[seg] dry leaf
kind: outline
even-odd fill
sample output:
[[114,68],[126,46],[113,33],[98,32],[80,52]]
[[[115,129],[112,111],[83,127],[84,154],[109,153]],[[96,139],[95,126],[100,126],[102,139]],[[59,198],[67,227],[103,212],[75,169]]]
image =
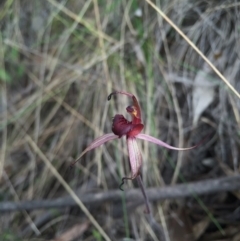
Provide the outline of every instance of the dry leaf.
[[192,229],[192,225],[190,219],[188,215],[185,211],[184,209],[181,209],[176,212],[178,213],[173,213],[171,214],[171,218],[168,219],[167,223],[170,240],[175,241],[193,241]]
[[204,233],[206,229],[209,225],[210,222],[208,218],[206,219],[204,219],[199,222],[198,223],[194,225],[193,230],[194,240],[198,240],[200,236]]
[[234,236],[232,241],[239,241],[240,239],[240,232]]
[[211,84],[211,81],[207,75],[210,71],[208,67],[206,66],[205,65],[204,70],[200,70],[197,74],[194,81],[193,96],[193,125],[196,125],[199,119],[199,118],[205,109],[210,105],[214,98],[214,86],[215,85]]
[[89,225],[89,222],[84,222],[86,223],[77,224],[72,227],[66,231],[58,237],[55,239],[53,240],[56,241],[70,241],[75,239],[84,233],[87,229]]

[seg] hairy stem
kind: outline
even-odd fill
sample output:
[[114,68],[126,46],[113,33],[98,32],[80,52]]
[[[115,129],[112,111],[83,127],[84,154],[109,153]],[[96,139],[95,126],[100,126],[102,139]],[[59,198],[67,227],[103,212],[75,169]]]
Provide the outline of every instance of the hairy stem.
[[144,186],[140,175],[138,175],[137,178],[138,183],[144,197],[145,202],[146,206],[146,212],[147,214],[151,214],[150,205],[148,198],[146,194]]

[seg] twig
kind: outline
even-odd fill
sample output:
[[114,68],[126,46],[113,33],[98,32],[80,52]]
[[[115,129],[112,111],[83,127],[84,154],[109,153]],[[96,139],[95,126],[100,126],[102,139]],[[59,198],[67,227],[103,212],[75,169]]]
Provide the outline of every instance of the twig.
[[[225,177],[186,184],[181,184],[160,188],[149,188],[146,193],[150,201],[159,201],[167,199],[185,198],[194,195],[211,194],[226,191],[234,191],[240,189],[240,175],[235,175],[237,176]],[[68,196],[66,197],[50,200],[36,200],[32,201],[10,202],[0,202],[0,212],[15,211],[26,210],[28,211],[38,209],[61,208],[74,206],[78,206],[72,198]],[[86,204],[89,206],[94,206],[99,205],[105,202],[114,202],[121,201],[122,192],[118,190],[104,192],[91,194],[78,194],[78,196],[84,204]],[[137,205],[145,203],[140,189],[134,189],[126,191],[126,201],[132,203],[136,202]]]

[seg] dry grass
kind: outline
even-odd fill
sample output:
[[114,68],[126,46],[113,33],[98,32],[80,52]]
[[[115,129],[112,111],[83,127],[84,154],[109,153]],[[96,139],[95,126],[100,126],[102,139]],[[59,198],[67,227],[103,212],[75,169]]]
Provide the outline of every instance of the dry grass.
[[[144,142],[140,142],[144,161],[142,176],[146,187],[159,187],[176,183],[187,182],[240,174],[239,154],[240,101],[238,97],[240,90],[240,41],[240,1],[222,1],[156,1],[156,7],[149,5],[150,1],[122,0],[57,1],[53,0],[35,1],[19,1],[5,0],[0,6],[0,84],[1,88],[0,105],[0,201],[47,200],[70,194],[79,206],[72,208],[5,213],[0,216],[0,240],[137,240],[196,241],[239,240],[239,214],[240,192],[235,192],[201,196],[172,201],[152,203],[155,223],[151,223],[143,211],[145,207],[125,202],[124,197],[120,201],[89,208],[81,202],[76,193],[91,193],[117,189],[122,176],[130,174],[128,157],[124,140],[116,141],[86,155],[72,170],[70,164],[94,138],[111,131],[111,118],[117,113],[124,113],[129,99],[117,97],[113,102],[107,102],[107,96],[113,90],[125,90],[137,95],[141,103],[145,127],[143,131],[176,146],[190,146],[197,143],[210,134],[209,139],[196,149],[188,152],[167,151]],[[222,75],[212,69],[191,46],[195,45]],[[178,29],[165,22],[163,12],[177,25]],[[138,187],[134,181],[126,184],[125,189]],[[187,37],[191,42],[186,42],[180,35]]]

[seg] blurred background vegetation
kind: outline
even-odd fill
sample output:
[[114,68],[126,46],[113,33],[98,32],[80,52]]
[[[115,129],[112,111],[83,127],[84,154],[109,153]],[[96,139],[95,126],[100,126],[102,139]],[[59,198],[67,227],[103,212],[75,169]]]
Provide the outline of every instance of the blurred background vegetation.
[[[125,109],[129,104],[130,99],[117,97],[114,101],[107,102],[107,96],[114,90],[124,90],[137,95],[142,108],[145,133],[150,134],[174,146],[187,147],[198,143],[209,135],[208,139],[198,148],[184,153],[166,150],[139,141],[144,161],[142,173],[145,187],[157,187],[221,177],[237,175],[240,169],[239,158],[240,100],[186,42],[146,1],[130,0],[6,0],[0,2],[0,142],[1,146],[0,179],[0,201],[50,200],[68,195],[59,178],[53,173],[57,171],[74,191],[84,194],[118,189],[121,177],[130,174],[128,157],[124,140],[115,141],[87,154],[73,169],[69,169],[70,164],[94,138],[111,131],[111,119],[117,112],[126,115]],[[155,0],[155,4],[179,27],[221,72],[239,93],[240,87],[240,1],[220,0],[216,1],[190,0]],[[155,222],[162,225],[166,241],[240,241],[240,192],[222,192],[217,194],[152,203]],[[40,209],[29,211],[8,212],[0,214],[0,240],[63,240],[105,240],[100,231],[79,208],[75,207]],[[100,226],[112,240],[162,240],[151,227],[144,213],[144,206],[132,205],[131,210],[127,209],[124,200],[87,207]],[[136,181],[125,184],[125,190],[137,187]]]

